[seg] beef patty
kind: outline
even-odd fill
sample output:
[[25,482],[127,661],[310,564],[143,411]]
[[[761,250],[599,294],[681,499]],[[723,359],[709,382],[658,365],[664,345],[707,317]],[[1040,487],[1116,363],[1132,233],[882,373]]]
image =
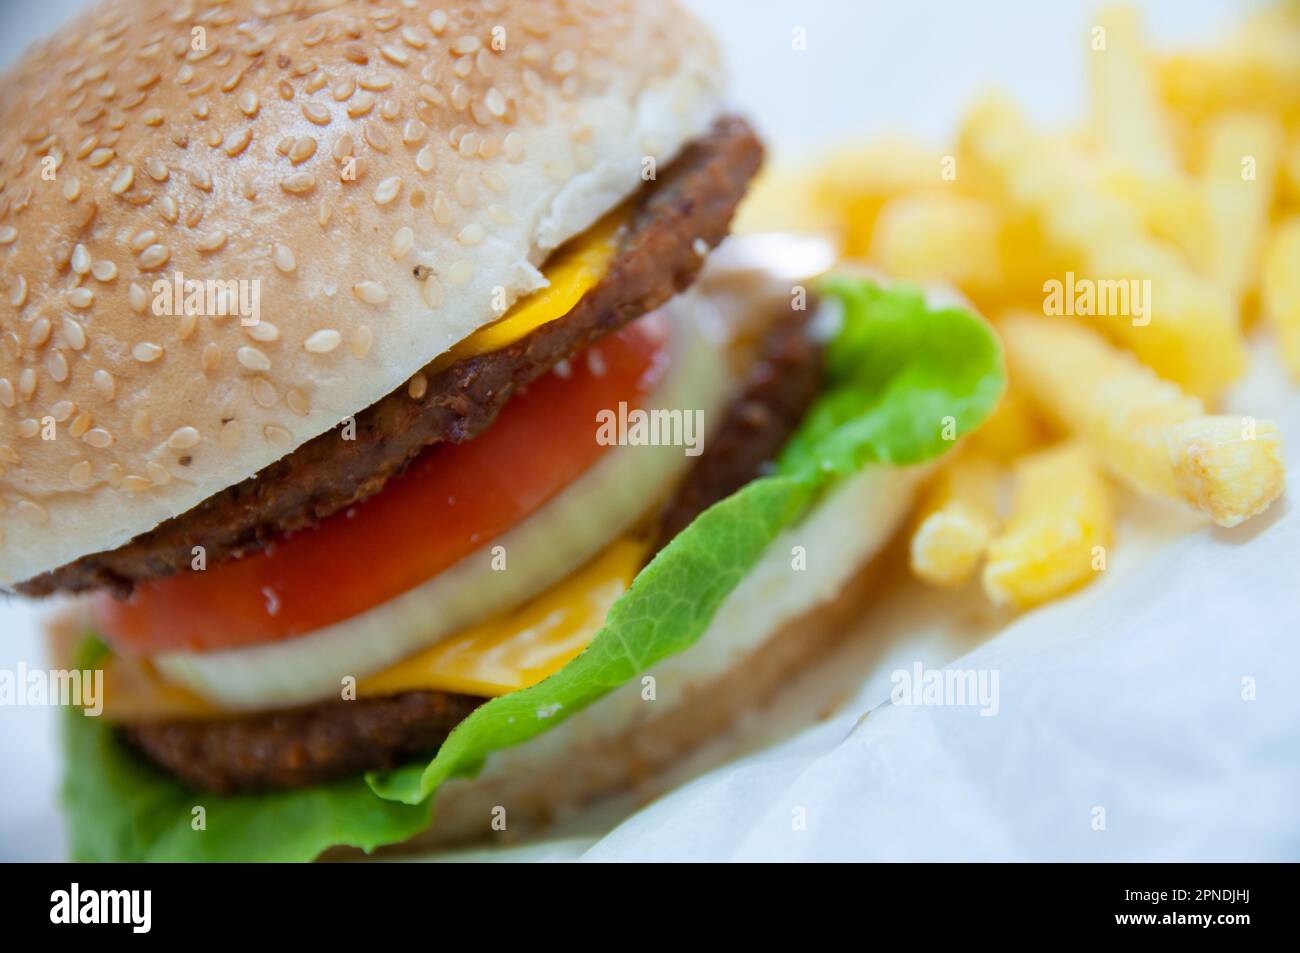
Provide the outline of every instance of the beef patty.
[[113,550],[89,555],[16,585],[21,594],[37,596],[107,587],[125,597],[136,583],[188,570],[195,545],[204,547],[210,564],[254,552],[276,537],[308,526],[378,491],[428,445],[442,441],[465,442],[486,428],[515,391],[579,350],[667,301],[693,281],[702,262],[700,241],[715,247],[726,235],[733,212],[762,159],[762,144],[741,118],[722,118],[634,197],[630,220],[619,236],[617,253],[605,275],[564,318],[551,322],[504,349],[465,359],[442,369],[426,368],[429,384],[422,398],[411,398],[405,384],[355,416],[355,440],[340,440],[337,430],[325,432],[254,475]]
[[[149,758],[196,788],[224,793],[302,787],[374,769],[388,769],[435,750],[455,726],[485,699],[430,690],[385,697],[329,702],[284,711],[234,717],[141,724],[125,727],[126,738]],[[807,335],[803,313],[778,319],[768,332],[736,398],[663,514],[656,552],[707,507],[755,478],[791,436],[820,387],[822,368],[820,349]]]

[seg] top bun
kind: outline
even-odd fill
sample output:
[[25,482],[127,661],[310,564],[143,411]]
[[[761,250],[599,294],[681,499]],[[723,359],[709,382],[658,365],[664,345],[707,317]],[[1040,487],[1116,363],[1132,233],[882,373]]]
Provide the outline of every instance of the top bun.
[[[717,50],[707,32],[673,3],[401,0],[237,0],[159,4],[154,0],[116,0],[84,12],[5,75],[0,140],[0,582],[8,586],[91,552],[110,550],[250,475],[393,390],[438,354],[500,314],[493,308],[541,285],[540,261],[640,186],[645,158],[666,164],[717,115],[721,83]],[[163,291],[180,279],[222,283],[196,316]]]

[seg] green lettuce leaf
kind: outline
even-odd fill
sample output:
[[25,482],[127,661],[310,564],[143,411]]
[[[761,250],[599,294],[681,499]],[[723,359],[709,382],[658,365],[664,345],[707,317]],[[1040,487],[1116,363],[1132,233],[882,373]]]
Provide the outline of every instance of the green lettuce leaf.
[[[985,419],[1006,386],[1001,352],[994,332],[976,316],[957,308],[929,308],[918,290],[900,286],[886,289],[860,278],[832,277],[821,283],[820,293],[840,306],[841,324],[828,345],[826,386],[770,475],[754,481],[702,514],[651,561],[609,613],[606,624],[584,652],[540,684],[488,701],[459,724],[432,760],[395,771],[296,792],[225,798],[202,795],[142,764],[107,727],[75,714],[66,731],[73,765],[65,790],[76,855],[110,859],[309,859],[333,844],[371,847],[406,839],[427,824],[435,791],[445,779],[475,775],[492,752],[528,741],[698,639],[721,604],[782,530],[798,522],[833,481],[872,463],[906,465],[933,459]],[[207,831],[191,831],[191,809],[198,803],[207,809]]]
[[[63,712],[62,732],[67,764],[62,794],[69,825],[70,851],[73,860],[129,862],[160,861],[309,861],[332,846],[347,845],[367,850],[408,839],[428,826],[431,804],[413,806],[377,799],[360,778],[295,791],[226,797],[197,792],[138,758],[109,724],[71,707]],[[88,639],[79,668],[94,666],[85,653],[96,651],[98,640]]]

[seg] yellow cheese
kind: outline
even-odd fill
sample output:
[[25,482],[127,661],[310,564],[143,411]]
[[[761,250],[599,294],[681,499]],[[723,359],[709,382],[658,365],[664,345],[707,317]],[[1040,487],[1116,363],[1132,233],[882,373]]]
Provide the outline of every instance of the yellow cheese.
[[[492,697],[540,682],[582,651],[599,631],[611,606],[626,590],[644,562],[645,544],[640,540],[622,537],[568,578],[517,609],[466,630],[361,681],[357,685],[357,697],[374,697],[416,690],[436,690]],[[219,716],[222,711],[186,689],[166,683],[146,659],[114,656],[105,663],[104,716],[111,723]]]
[[539,327],[566,315],[605,273],[617,250],[616,235],[627,216],[626,210],[620,209],[609,214],[553,254],[541,269],[548,282],[546,287],[518,301],[498,320],[465,338],[438,359],[435,366],[442,367],[463,359],[498,350],[510,345]]
[[388,695],[418,689],[433,689],[474,695],[497,696],[540,682],[581,652],[603,625],[609,609],[626,590],[639,569],[644,556],[644,544],[631,539],[620,539],[567,579],[515,611],[473,627],[358,683],[358,696]]

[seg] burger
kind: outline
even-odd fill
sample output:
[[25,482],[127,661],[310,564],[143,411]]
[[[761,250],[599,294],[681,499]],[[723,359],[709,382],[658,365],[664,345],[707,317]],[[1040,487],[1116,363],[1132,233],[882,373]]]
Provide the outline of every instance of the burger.
[[397,845],[433,846],[528,830],[603,795],[641,785],[769,696],[822,651],[861,598],[860,574],[900,520],[927,465],[988,414],[1002,387],[1001,357],[991,331],[969,311],[849,273],[784,287],[735,267],[706,295],[690,288],[762,162],[752,127],[725,109],[717,45],[702,26],[671,2],[256,0],[172,4],[116,0],[90,8],[6,75],[0,150],[0,274],[5,292],[0,364],[0,584],[27,597],[70,597],[52,624],[53,662],[103,689],[63,716],[71,853],[82,859],[306,859]]

